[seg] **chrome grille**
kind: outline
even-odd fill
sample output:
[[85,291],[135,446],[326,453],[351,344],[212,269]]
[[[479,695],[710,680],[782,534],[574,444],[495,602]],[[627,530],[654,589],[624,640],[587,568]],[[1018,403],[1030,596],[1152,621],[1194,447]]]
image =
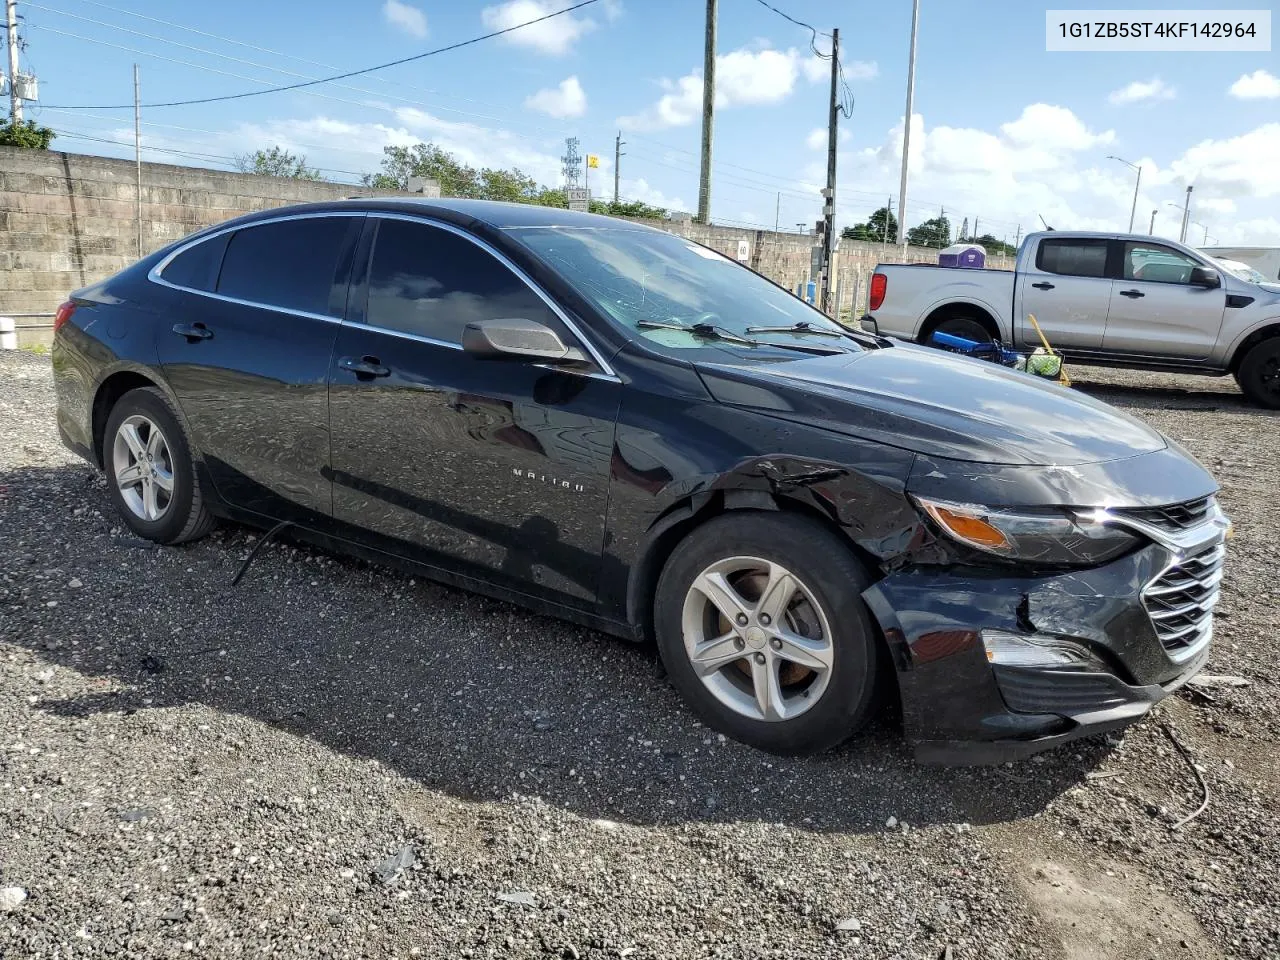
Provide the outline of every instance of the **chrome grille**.
[[1202,523],[1213,507],[1213,497],[1202,497],[1197,500],[1188,500],[1184,503],[1172,503],[1165,507],[1134,507],[1115,509],[1112,513],[1148,524],[1162,530],[1184,530]]
[[1143,601],[1160,641],[1170,657],[1176,661],[1189,658],[1209,640],[1212,628],[1212,611],[1218,600],[1225,556],[1225,547],[1219,544],[1192,556],[1183,558],[1167,569],[1143,590]]
[[1187,529],[1204,521],[1212,509],[1214,497],[1209,496],[1187,502],[1151,508],[1127,508],[1113,509],[1113,513],[1168,531],[1177,531]]

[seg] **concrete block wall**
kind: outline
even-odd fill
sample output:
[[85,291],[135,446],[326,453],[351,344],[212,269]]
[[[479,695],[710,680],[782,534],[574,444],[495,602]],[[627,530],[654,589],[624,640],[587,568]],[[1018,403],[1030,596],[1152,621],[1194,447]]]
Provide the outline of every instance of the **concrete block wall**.
[[[0,146],[0,316],[15,317],[20,344],[48,341],[53,313],[69,292],[122,270],[138,257],[136,164],[129,160]],[[295,203],[388,194],[352,185],[294,180],[145,162],[142,166],[142,253],[149,253],[195,231],[242,214]],[[812,240],[809,236],[676,221],[654,221],[652,225],[706,244],[735,259],[741,240],[748,242],[751,267],[790,290],[809,279]],[[865,305],[868,279],[877,262],[901,262],[899,247],[844,241],[838,254],[835,275],[846,316],[854,305]],[[937,251],[909,247],[909,262],[933,262]],[[1008,262],[992,258],[990,267],[1008,266]]]
[[[0,315],[15,317],[20,345],[47,340],[53,313],[69,292],[117,272],[138,259],[136,166],[132,161],[67,153],[0,147]],[[197,230],[248,212],[296,203],[384,193],[352,185],[304,181],[152,163],[142,163],[142,253],[147,254]]]

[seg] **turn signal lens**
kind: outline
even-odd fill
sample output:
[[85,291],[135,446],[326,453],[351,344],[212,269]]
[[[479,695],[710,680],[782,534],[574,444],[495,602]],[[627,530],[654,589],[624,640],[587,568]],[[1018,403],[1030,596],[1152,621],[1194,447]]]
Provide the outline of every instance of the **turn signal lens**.
[[1008,552],[1011,548],[1009,541],[1001,531],[975,514],[963,513],[955,509],[932,503],[921,501],[923,505],[933,519],[958,540],[986,550],[998,552]]

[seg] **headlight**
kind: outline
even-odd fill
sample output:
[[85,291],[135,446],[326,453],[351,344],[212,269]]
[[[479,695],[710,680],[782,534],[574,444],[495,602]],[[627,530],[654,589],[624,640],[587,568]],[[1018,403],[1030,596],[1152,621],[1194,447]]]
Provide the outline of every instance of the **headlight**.
[[1118,557],[1142,541],[1138,535],[1124,528],[1094,521],[1084,514],[1078,515],[1065,508],[1047,508],[1042,511],[994,509],[979,505],[916,498],[922,509],[950,537],[973,548],[1008,559],[1058,565],[1093,565]]

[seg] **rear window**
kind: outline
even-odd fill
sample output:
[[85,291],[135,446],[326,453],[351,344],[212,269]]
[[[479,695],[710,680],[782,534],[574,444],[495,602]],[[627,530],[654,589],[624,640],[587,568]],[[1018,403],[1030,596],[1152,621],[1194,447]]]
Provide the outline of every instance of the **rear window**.
[[1101,278],[1106,277],[1106,267],[1108,243],[1105,239],[1065,239],[1043,239],[1037,252],[1036,265],[1038,269],[1050,273],[1082,277]]
[[360,220],[347,217],[307,217],[244,227],[233,234],[228,244],[217,286],[217,293],[253,303],[322,315],[341,314],[346,277],[341,278],[342,291],[338,289],[338,268],[348,234]]
[[167,282],[178,286],[201,291],[213,291],[229,235],[223,234],[196,244],[177,255],[163,270],[161,276]]

